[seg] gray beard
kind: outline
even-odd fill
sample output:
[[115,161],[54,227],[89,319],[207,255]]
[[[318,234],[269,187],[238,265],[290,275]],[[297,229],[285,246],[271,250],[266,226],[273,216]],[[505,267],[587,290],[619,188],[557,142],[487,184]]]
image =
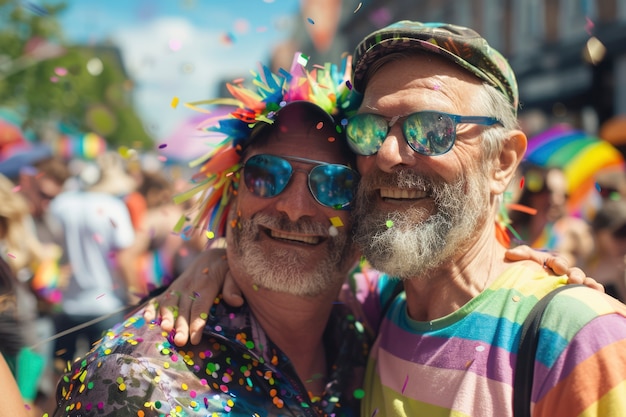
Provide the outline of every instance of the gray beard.
[[[256,214],[252,218],[238,221],[240,226],[232,229],[233,248],[239,259],[235,260],[229,256],[230,260],[237,262],[239,270],[251,277],[253,284],[274,291],[287,293],[298,296],[316,296],[331,288],[337,288],[345,281],[347,269],[352,264],[352,244],[346,231],[339,230],[337,236],[328,236],[328,226],[308,221],[301,221],[294,223],[285,217],[278,218],[261,214]],[[297,233],[308,233],[327,236],[326,253],[312,269],[303,250],[285,248],[273,251],[269,257],[263,248],[259,238],[259,223],[264,226]]]
[[[471,236],[477,233],[477,227],[488,214],[484,209],[489,206],[486,194],[486,181],[483,175],[466,179],[460,178],[455,182],[450,184],[419,176],[409,170],[402,170],[392,174],[379,173],[372,176],[376,183],[361,181],[353,214],[354,224],[354,240],[372,266],[388,274],[405,279],[416,277],[427,277],[428,273],[448,261],[456,254],[461,253],[472,244]],[[406,210],[386,212],[378,209],[374,202],[378,197],[374,187],[385,184],[391,186],[424,187],[431,192],[435,205],[435,212],[431,216],[424,208],[410,208]],[[393,222],[392,227],[387,227],[388,219]]]

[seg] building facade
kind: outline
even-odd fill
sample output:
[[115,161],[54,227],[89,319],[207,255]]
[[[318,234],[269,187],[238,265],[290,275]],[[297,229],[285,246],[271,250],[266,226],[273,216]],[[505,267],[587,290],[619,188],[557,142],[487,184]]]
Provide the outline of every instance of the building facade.
[[397,20],[439,21],[458,24],[474,28],[508,58],[518,77],[521,104],[520,118],[529,135],[556,122],[566,122],[595,134],[604,122],[616,115],[626,114],[626,0],[374,0],[359,2],[341,1],[341,15],[334,42],[327,51],[316,51],[304,26],[308,16],[302,16],[303,23],[294,34],[287,47],[283,44],[282,54],[275,57],[275,65],[283,64],[298,49],[310,55],[313,62],[338,61],[342,53],[351,52],[356,44],[368,33]]

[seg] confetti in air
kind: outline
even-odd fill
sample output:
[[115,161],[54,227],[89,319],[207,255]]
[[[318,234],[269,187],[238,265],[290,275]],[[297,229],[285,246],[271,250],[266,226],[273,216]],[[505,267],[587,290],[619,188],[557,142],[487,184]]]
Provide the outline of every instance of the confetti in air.
[[354,11],[353,13],[357,13],[361,8],[362,6],[362,2],[360,2],[357,7]]
[[174,52],[179,50],[182,46],[182,43],[179,41],[175,39],[171,39],[168,43],[169,49]]
[[176,108],[177,107],[179,102],[179,98],[177,97],[173,97],[171,102],[171,106],[172,108]]
[[310,57],[304,54],[299,54],[297,58],[297,63],[300,65],[305,66],[307,65]]
[[331,218],[330,219],[331,224],[335,227],[340,227],[344,226],[344,225],[340,217],[336,216]]
[[314,20],[311,18],[307,18],[308,23],[312,24],[313,25],[315,24]]
[[588,17],[585,17],[586,22],[585,25],[585,29],[588,34],[591,35],[595,25],[594,24],[592,20]]

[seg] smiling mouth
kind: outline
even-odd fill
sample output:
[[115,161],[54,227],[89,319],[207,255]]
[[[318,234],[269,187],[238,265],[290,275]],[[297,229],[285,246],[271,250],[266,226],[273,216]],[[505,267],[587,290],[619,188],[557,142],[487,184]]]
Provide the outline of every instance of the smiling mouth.
[[273,239],[279,240],[291,243],[301,243],[311,245],[317,245],[321,240],[320,236],[315,236],[296,234],[273,230],[268,230],[267,234]]
[[428,197],[428,193],[424,190],[410,189],[386,188],[382,188],[379,190],[381,199],[406,200],[414,200]]

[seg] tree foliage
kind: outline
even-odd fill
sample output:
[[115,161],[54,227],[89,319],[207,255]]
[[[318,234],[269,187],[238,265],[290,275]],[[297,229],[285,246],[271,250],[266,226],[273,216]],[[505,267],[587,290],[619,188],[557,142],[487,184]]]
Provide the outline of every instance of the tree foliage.
[[16,110],[24,119],[24,128],[36,131],[52,122],[61,124],[77,132],[94,132],[104,137],[112,149],[121,146],[146,149],[152,148],[153,141],[144,128],[133,107],[132,98],[133,85],[125,71],[119,51],[114,45],[69,45],[64,38],[63,30],[57,16],[66,8],[65,4],[38,6],[26,1],[10,0],[0,0],[0,106]]

